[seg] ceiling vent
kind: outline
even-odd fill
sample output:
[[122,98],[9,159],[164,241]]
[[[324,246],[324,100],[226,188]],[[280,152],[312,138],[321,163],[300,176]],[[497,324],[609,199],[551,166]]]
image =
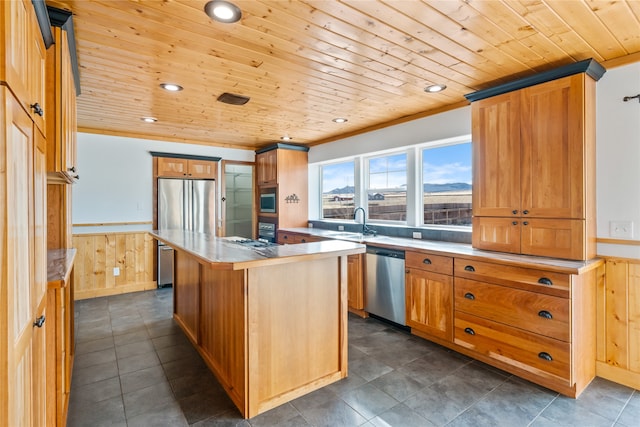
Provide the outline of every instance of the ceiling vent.
[[249,97],[228,93],[222,93],[217,99],[217,101],[233,105],[243,105],[247,103],[250,99]]

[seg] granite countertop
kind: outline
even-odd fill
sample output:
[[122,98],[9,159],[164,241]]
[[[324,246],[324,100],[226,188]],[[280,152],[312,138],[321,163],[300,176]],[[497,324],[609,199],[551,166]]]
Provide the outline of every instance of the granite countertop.
[[339,240],[331,240],[293,245],[279,245],[257,248],[243,246],[233,241],[238,238],[226,237],[217,237],[207,234],[177,230],[155,230],[150,232],[151,236],[176,249],[184,251],[197,258],[199,262],[215,269],[226,269],[237,270],[261,266],[283,264],[299,261],[364,253],[366,248],[364,245],[354,242]]
[[382,235],[364,235],[360,233],[313,228],[300,228],[283,228],[278,230],[282,232],[292,232],[306,234],[312,236],[356,242],[372,246],[379,246],[397,249],[414,250],[436,255],[460,257],[482,261],[498,262],[506,265],[510,265],[542,268],[570,274],[579,274],[601,265],[602,260],[598,258],[585,261],[579,261],[497,252],[475,249],[469,244],[386,236]]
[[51,249],[47,251],[47,280],[49,288],[60,288],[68,285],[76,254],[76,249]]

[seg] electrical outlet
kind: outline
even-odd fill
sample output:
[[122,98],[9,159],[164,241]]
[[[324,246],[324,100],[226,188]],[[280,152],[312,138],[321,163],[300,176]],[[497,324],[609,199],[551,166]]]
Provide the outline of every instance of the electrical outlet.
[[633,238],[633,221],[610,221],[610,235],[612,238],[631,239]]
[[119,276],[120,274],[120,268],[118,267],[114,267],[113,270],[113,275],[115,276]]
[[338,231],[344,231],[344,226],[342,225],[338,225]]
[[413,232],[412,235],[413,238],[416,239],[422,239],[422,233],[420,232]]

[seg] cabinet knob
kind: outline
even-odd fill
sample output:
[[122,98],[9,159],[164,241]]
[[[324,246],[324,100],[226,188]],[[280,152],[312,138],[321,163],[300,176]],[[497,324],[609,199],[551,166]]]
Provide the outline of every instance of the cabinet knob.
[[409,274],[410,272],[409,268],[408,270],[407,268],[405,271],[406,274]]
[[475,335],[475,331],[472,328],[468,327],[464,329],[464,332],[470,335]]
[[513,221],[512,224],[513,226],[514,224],[514,226],[518,224],[518,222],[517,221]]
[[30,107],[34,112],[37,115],[42,117],[44,113],[42,108],[37,102],[35,103],[30,105]]
[[76,171],[76,167],[75,166],[71,166],[73,167],[68,168],[68,172],[69,171],[73,173],[77,172]]
[[469,265],[468,265],[464,267],[464,270],[470,272],[475,272],[475,268],[473,266]]
[[539,311],[538,316],[544,318],[548,319],[552,319],[553,318],[552,314],[548,311],[544,310],[540,310],[542,311]]
[[46,320],[44,315],[38,317],[33,324],[33,326],[40,328],[42,327]]
[[305,243],[306,241],[306,239],[302,238],[301,241],[301,243]]
[[429,265],[433,263],[431,261],[429,258],[425,258],[424,260],[423,258],[423,264]]
[[530,212],[527,210],[523,210],[523,214],[526,215]]
[[516,215],[518,212],[518,210],[513,210],[512,213],[514,215]]
[[538,355],[538,357],[544,360],[548,361],[552,361],[553,359],[551,355],[549,353],[545,352],[540,352]]
[[550,278],[543,277],[538,280],[539,285],[540,284],[546,285],[548,286],[552,286],[553,284]]
[[469,292],[468,292],[464,294],[464,298],[471,300],[475,300],[475,295]]
[[524,221],[523,224],[525,226],[526,226],[530,223],[528,221]]

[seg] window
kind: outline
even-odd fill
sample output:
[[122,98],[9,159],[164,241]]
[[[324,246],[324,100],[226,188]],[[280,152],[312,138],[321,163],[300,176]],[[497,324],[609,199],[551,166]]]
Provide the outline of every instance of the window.
[[355,189],[354,184],[354,161],[326,165],[322,166],[322,218],[327,219],[353,219]]
[[424,149],[422,153],[423,193],[423,224],[429,224],[471,226],[472,212],[472,178],[471,155],[471,142],[465,143]]
[[401,153],[382,157],[370,158],[368,162],[368,186],[367,190],[368,208],[368,218],[374,220],[406,221],[407,203],[407,153]]

